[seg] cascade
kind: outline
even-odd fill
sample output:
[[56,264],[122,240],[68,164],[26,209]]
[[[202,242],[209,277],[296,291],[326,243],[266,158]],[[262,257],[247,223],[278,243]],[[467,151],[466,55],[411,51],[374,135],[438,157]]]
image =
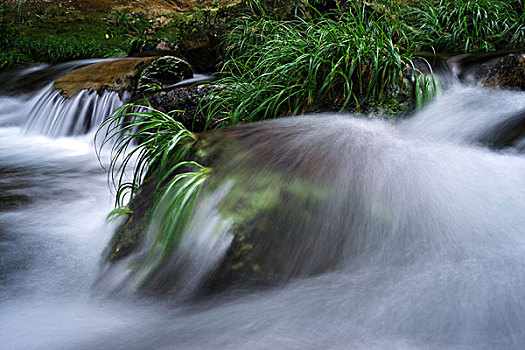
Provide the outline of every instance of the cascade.
[[59,91],[55,91],[50,88],[36,103],[29,113],[29,117],[24,126],[24,131],[27,133],[40,134],[53,137],[77,135],[81,135],[96,129],[103,121],[106,117],[123,104],[123,100],[119,96],[117,92],[108,91],[100,93],[88,90],[83,90],[73,97],[69,99],[62,97]]

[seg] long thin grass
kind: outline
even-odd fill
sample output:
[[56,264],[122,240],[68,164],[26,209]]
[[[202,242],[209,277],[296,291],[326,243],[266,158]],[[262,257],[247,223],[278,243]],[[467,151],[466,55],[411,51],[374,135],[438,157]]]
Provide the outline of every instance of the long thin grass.
[[[166,182],[180,166],[196,137],[171,115],[157,110],[148,105],[125,105],[120,108],[109,118],[104,121],[97,131],[95,142],[100,144],[97,153],[100,159],[102,149],[107,146],[111,146],[110,161],[108,172],[109,180],[116,190],[115,203],[117,208],[122,208],[133,198],[142,183],[152,178],[157,182],[157,190],[160,191]],[[127,180],[126,175],[129,167],[132,173],[131,179]],[[173,115],[179,111],[173,111]]]
[[298,18],[291,21],[280,21],[269,18],[253,16],[242,19],[225,38],[225,62],[221,72],[226,76],[217,83],[224,87],[217,91],[215,96],[207,101],[206,109],[209,115],[208,127],[212,127],[235,124],[320,110],[363,109],[368,100],[373,100],[377,105],[392,96],[402,78],[403,71],[410,60],[410,43],[389,17],[370,10],[358,3],[352,3],[347,11],[337,13],[337,19],[319,14],[314,24]]
[[[157,258],[160,261],[169,256],[169,255],[179,243],[195,206],[197,198],[205,181],[208,179],[211,169],[192,161],[178,163],[173,170],[180,168],[193,168],[197,170],[193,171],[188,171],[180,173],[173,177],[166,185],[158,190],[162,194],[156,206],[154,214],[159,224],[152,249],[152,251],[157,248],[161,251]],[[169,176],[166,173],[165,179]]]
[[[115,201],[115,208],[107,218],[112,219],[130,213],[128,205],[145,181],[154,181],[156,185],[151,205],[150,218],[157,217],[160,223],[150,258],[159,262],[170,253],[178,243],[190,216],[203,183],[209,176],[210,170],[195,162],[185,160],[187,153],[197,138],[173,117],[180,111],[173,111],[170,115],[159,111],[148,105],[124,105],[101,125],[96,134],[95,141],[99,140],[100,146],[96,149],[100,161],[102,148],[110,146],[109,180],[116,190]],[[132,173],[131,178],[125,179],[129,169]],[[156,254],[157,248],[160,249],[161,254]]]
[[521,28],[525,24],[523,10],[520,14],[519,8],[523,9],[523,0],[504,1],[498,0],[460,0],[456,1],[444,0],[422,0],[402,6],[398,9],[404,16],[404,21],[411,26],[413,39],[419,43],[423,49],[431,48],[440,52],[486,52],[498,50],[506,50],[519,49],[523,44],[523,32]]

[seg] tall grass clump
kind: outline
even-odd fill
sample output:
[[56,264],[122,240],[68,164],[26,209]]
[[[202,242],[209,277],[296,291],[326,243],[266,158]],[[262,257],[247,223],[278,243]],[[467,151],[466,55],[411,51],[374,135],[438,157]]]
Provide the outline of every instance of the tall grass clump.
[[[99,127],[94,141],[99,141],[98,154],[100,160],[101,151],[106,145],[110,147],[109,181],[115,187],[115,208],[107,218],[115,219],[124,214],[131,213],[127,205],[134,197],[143,183],[151,181],[156,184],[149,217],[155,217],[158,225],[155,241],[152,250],[152,257],[159,262],[171,252],[178,242],[191,214],[204,181],[208,178],[210,170],[195,162],[186,160],[187,153],[196,140],[196,136],[186,129],[180,122],[176,121],[175,116],[179,111],[168,114],[157,110],[148,105],[125,105],[120,108]],[[153,254],[154,251],[161,254]]]
[[337,13],[326,15],[318,13],[318,18],[311,22],[298,18],[287,21],[279,21],[270,17],[258,16],[256,10],[241,19],[225,37],[222,73],[225,77],[218,82],[223,87],[217,91],[214,97],[208,100],[205,107],[209,117],[209,127],[242,123],[287,115],[292,115],[321,110],[365,110],[369,101],[379,106],[387,99],[394,97],[398,92],[403,79],[403,72],[411,59],[410,53],[411,43],[392,19],[358,2],[351,2],[346,10],[339,9]]
[[[105,120],[98,129],[95,139],[95,143],[100,143],[98,150],[99,159],[103,147],[110,147],[109,182],[115,187],[115,204],[117,208],[123,208],[134,196],[143,182],[152,180],[157,183],[156,193],[161,194],[166,186],[170,187],[170,181],[177,170],[181,170],[181,166],[197,165],[183,161],[189,150],[196,140],[196,136],[189,131],[179,122],[175,120],[174,116],[178,111],[168,114],[157,110],[148,105],[124,105],[115,111],[113,115]],[[127,174],[129,169],[132,174]]]
[[523,12],[523,0],[508,1],[496,0],[460,0],[456,1],[446,0],[422,0],[415,2],[411,2],[404,6],[399,7],[407,24],[411,26],[413,39],[420,44],[422,49],[431,49],[441,52],[486,52],[498,50],[510,50],[522,48],[524,34],[522,28],[525,24]]

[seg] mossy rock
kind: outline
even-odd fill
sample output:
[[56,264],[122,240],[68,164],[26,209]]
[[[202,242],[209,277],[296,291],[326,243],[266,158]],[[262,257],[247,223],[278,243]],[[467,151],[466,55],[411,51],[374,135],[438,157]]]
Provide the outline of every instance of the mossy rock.
[[[271,157],[263,152],[247,152],[246,169],[242,166],[230,175],[227,169],[232,154],[242,154],[250,148],[241,140],[246,136],[242,130],[235,128],[221,132],[212,132],[201,136],[188,158],[214,168],[213,175],[204,188],[205,193],[212,193],[226,182],[233,181],[233,186],[218,206],[219,215],[232,224],[230,232],[232,241],[225,255],[207,278],[200,290],[200,294],[216,293],[236,285],[245,287],[270,286],[299,277],[318,273],[334,268],[340,256],[338,249],[328,252],[318,240],[326,238],[316,234],[321,218],[319,214],[329,199],[325,184],[309,177],[322,171],[314,158],[299,162],[300,170],[285,175],[267,163]],[[155,187],[148,183],[133,200],[130,207],[133,212],[115,233],[108,250],[108,262],[115,262],[136,250],[146,237],[149,209]],[[176,270],[166,274],[160,266],[151,277],[157,287],[156,291],[167,291],[173,287],[174,280],[162,277],[177,275]],[[254,162],[262,167],[251,168]],[[146,282],[144,288],[151,288]]]
[[193,72],[189,63],[180,58],[172,56],[165,56],[156,59],[143,69],[138,80],[137,88],[137,92],[141,92],[159,87],[163,87],[180,82],[182,80],[194,77],[193,76]]
[[122,224],[118,227],[113,236],[106,251],[107,261],[114,262],[131,254],[142,242],[145,236],[145,231],[147,227],[151,205],[153,199],[154,191],[156,185],[152,182],[148,182],[142,186],[138,195],[134,197],[129,207],[131,212],[125,218]]
[[480,83],[484,86],[492,88],[519,90],[525,90],[525,55],[521,54],[508,54],[508,55],[495,59],[489,61],[480,65],[476,74]]

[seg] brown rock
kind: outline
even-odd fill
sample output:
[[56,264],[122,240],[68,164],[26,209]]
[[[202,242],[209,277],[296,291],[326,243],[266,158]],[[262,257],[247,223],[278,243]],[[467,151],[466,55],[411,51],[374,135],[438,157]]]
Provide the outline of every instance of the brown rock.
[[106,90],[107,91],[117,91],[121,93],[125,91],[134,91],[138,78],[143,69],[150,63],[159,57],[147,57],[143,58],[130,58],[105,61],[93,64],[77,69],[70,73],[56,80],[53,89],[62,91],[62,96],[69,99],[82,90],[89,89],[96,91]]

